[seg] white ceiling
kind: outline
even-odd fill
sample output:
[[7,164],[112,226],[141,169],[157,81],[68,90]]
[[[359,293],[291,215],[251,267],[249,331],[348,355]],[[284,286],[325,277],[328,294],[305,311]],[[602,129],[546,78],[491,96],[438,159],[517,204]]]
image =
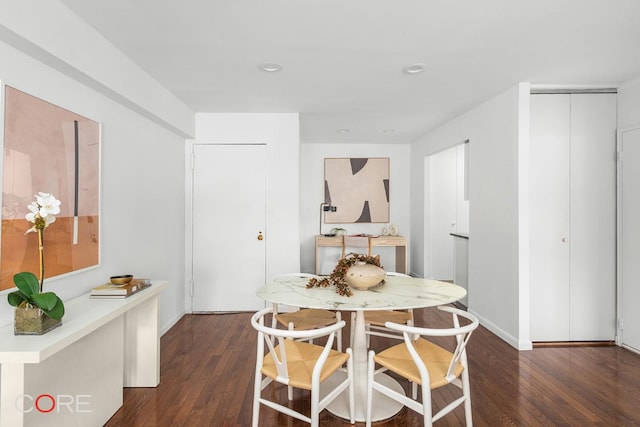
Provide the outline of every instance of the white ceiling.
[[[179,0],[61,0],[145,70],[197,112],[301,112],[301,142],[409,143],[438,125],[519,82],[528,81],[535,85],[554,85],[570,87],[613,87],[640,75],[640,0]],[[426,71],[416,75],[403,74],[402,67],[415,63],[425,63]],[[276,62],[284,68],[275,74],[259,70],[259,63]],[[351,129],[341,134],[338,129]]]

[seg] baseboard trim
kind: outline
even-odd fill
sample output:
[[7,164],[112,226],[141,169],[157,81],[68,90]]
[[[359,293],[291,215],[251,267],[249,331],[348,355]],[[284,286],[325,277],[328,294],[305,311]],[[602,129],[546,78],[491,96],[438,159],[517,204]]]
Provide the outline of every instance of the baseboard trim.
[[160,329],[160,336],[164,335],[167,332],[185,315],[185,311],[184,310],[180,312],[172,319],[165,325]]
[[472,309],[468,309],[468,311],[478,317],[480,324],[491,332],[510,345],[520,351],[526,351],[532,349],[531,345],[531,341],[520,340],[490,321],[486,318],[476,312]]
[[615,341],[611,340],[612,341],[570,341],[536,342],[532,343],[534,348],[557,347],[595,347],[616,346]]

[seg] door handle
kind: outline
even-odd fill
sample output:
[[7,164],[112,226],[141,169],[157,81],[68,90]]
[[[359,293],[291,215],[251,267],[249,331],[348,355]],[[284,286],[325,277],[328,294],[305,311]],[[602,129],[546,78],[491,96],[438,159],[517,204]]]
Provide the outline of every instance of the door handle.
[[564,243],[568,242],[568,238],[564,237],[560,240]]
[[257,241],[258,240],[262,241],[264,238],[264,237],[261,231],[259,231],[259,233],[257,237]]

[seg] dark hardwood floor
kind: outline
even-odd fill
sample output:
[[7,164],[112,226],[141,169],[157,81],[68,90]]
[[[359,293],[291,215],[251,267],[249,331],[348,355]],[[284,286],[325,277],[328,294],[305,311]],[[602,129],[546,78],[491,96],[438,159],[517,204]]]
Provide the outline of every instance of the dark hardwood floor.
[[[471,338],[468,349],[474,425],[482,426],[640,426],[640,356],[618,347],[548,347],[519,352],[480,326]],[[123,406],[106,425],[111,426],[251,426],[253,374],[254,374],[256,334],[249,324],[250,313],[216,315],[187,315],[161,338],[161,384],[156,388],[125,388]],[[307,425],[262,406],[260,420],[260,426],[303,426]],[[421,416],[405,408],[393,419],[374,424],[378,426],[421,426]],[[416,325],[442,325],[441,313],[433,309],[416,310]],[[459,408],[438,422],[438,426],[464,426],[463,410]],[[307,393],[296,390],[292,408],[309,411]],[[321,426],[350,426],[348,422],[338,419],[325,411],[321,415]],[[373,337],[372,344],[376,350],[399,342]],[[286,388],[278,385],[268,391],[286,401]],[[436,391],[434,397],[436,407],[442,403],[445,392]],[[347,324],[344,340],[346,345],[349,328]]]

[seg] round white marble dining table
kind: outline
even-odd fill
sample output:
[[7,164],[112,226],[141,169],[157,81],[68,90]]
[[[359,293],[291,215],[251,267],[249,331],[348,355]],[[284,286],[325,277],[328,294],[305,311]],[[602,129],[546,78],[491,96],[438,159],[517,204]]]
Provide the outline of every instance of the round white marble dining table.
[[[356,312],[354,334],[352,338],[354,370],[355,402],[355,414],[357,422],[365,422],[366,412],[367,350],[364,320],[364,311],[390,309],[412,309],[437,306],[452,303],[466,296],[466,291],[463,287],[445,282],[420,278],[392,276],[387,276],[384,283],[365,291],[353,290],[353,296],[340,296],[334,287],[307,288],[308,278],[289,277],[281,278],[268,284],[257,291],[257,296],[269,302],[304,308],[314,308]],[[398,413],[402,409],[402,405],[376,392],[373,397],[373,408],[372,421],[387,419]],[[348,400],[345,390],[345,396],[334,400],[326,409],[344,419],[349,419]],[[387,374],[378,374],[376,380],[402,393],[402,386]],[[332,378],[328,378],[320,389],[332,387]],[[340,372],[335,375],[345,375]]]

